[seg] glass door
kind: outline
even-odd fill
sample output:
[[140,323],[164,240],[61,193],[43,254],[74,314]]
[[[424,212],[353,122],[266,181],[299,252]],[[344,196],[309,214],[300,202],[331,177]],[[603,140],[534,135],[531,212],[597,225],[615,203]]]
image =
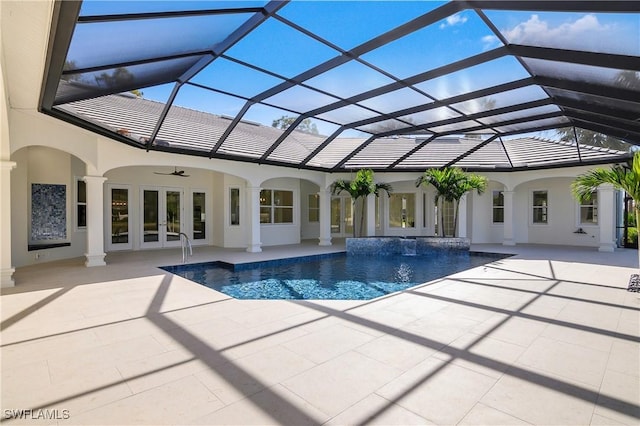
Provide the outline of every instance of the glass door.
[[159,217],[164,217],[164,235],[160,234],[163,242],[163,246],[172,245],[167,243],[180,242],[180,234],[182,231],[181,222],[182,224],[181,195],[181,191],[177,190],[165,190],[163,203],[164,209],[164,215]]
[[142,191],[142,201],[143,205],[142,212],[142,227],[143,225],[141,247],[161,247],[159,236],[160,226],[159,218],[160,214],[159,194],[159,190],[154,190],[146,189]]
[[332,197],[331,202],[331,234],[334,236],[340,236],[343,232],[342,218],[341,199],[340,197]]
[[129,198],[130,192],[129,187],[110,185],[107,193],[109,198],[107,205],[108,210],[105,215],[105,218],[111,218],[108,224],[108,230],[106,240],[107,250],[123,250],[132,248],[130,212],[130,202]]
[[353,224],[352,201],[350,197],[341,197],[332,197],[331,202],[331,233],[333,237],[349,237],[353,236]]
[[353,236],[354,229],[353,218],[353,203],[351,198],[343,198],[343,213],[344,211],[343,219],[345,226],[344,233],[345,231],[345,236]]
[[141,221],[142,225],[141,234],[142,232],[141,248],[152,248],[180,246],[180,234],[182,231],[183,211],[182,202],[182,191],[179,189],[167,188],[142,188],[142,198]]

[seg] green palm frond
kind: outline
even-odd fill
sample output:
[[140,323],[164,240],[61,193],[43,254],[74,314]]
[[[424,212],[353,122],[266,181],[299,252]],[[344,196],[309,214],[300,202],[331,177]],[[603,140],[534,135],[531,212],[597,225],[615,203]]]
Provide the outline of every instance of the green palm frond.
[[[597,168],[576,177],[571,185],[571,189],[574,196],[579,202],[587,201],[591,198],[591,194],[597,190],[599,186],[606,184],[610,184],[616,189],[624,191],[633,199],[636,219],[636,223],[640,223],[640,151],[636,151],[630,164],[622,165],[614,165],[609,169]],[[640,258],[640,250],[638,253]]]
[[373,194],[379,196],[380,191],[383,190],[389,194],[391,193],[392,189],[391,185],[384,183],[375,183],[373,170],[368,169],[362,169],[357,172],[354,180],[336,180],[331,186],[331,190],[333,195],[339,194],[343,191],[349,193],[351,197],[354,201],[360,198]]
[[384,191],[386,192],[388,196],[390,196],[393,190],[392,186],[390,184],[386,183],[378,183],[376,184],[375,185],[375,189],[373,193],[374,193],[376,197],[378,197],[380,193],[380,191]]
[[353,197],[351,185],[351,181],[340,180],[336,180],[331,186],[331,189],[332,195],[337,195],[343,192],[348,192]]
[[487,185],[487,181],[485,177],[478,175],[466,173],[462,169],[452,167],[441,169],[427,169],[424,173],[416,182],[416,186],[425,185],[432,185],[436,191],[436,202],[440,197],[447,201],[458,201],[465,193],[475,190],[481,195],[486,189]]
[[[458,211],[461,198],[467,193],[476,189],[479,195],[485,191],[487,186],[487,180],[484,176],[466,173],[462,169],[455,167],[447,167],[442,169],[427,169],[420,178],[416,179],[416,186],[425,185],[429,185],[433,186],[436,192],[434,199],[436,206],[441,198],[446,201],[455,203],[454,224],[453,232],[455,236]],[[444,223],[444,213],[443,215],[440,223]]]
[[631,166],[615,165],[609,169],[597,168],[576,177],[571,186],[572,192],[575,198],[579,201],[588,201],[593,193],[601,184],[611,184],[615,189],[623,190],[636,201],[636,206],[640,200],[640,151],[634,155]]
[[[350,181],[341,179],[334,182],[331,186],[331,191],[333,195],[337,195],[343,192],[346,192],[350,194],[352,201],[355,207],[357,199],[362,199],[363,206],[361,210],[360,227],[360,234],[362,234],[362,229],[364,221],[364,201],[369,195],[374,194],[377,198],[381,191],[385,191],[389,196],[392,191],[391,185],[384,183],[376,183],[374,179],[374,172],[370,169],[361,169],[356,174],[355,179]],[[354,237],[356,229],[354,226]]]

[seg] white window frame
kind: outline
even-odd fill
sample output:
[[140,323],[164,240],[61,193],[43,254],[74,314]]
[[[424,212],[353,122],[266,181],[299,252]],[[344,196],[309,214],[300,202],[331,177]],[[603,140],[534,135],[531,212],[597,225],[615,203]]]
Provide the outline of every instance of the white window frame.
[[[271,205],[264,204],[260,201],[259,207],[261,211],[263,207],[264,208],[270,208],[270,222],[260,222],[260,226],[287,226],[294,225],[296,221],[295,204],[296,197],[296,193],[293,189],[285,188],[264,188],[260,191],[271,191]],[[292,195],[292,206],[286,206],[276,205],[274,202],[274,191],[290,192]],[[292,222],[274,222],[274,213],[276,208],[280,208],[282,209],[287,208],[291,208]]]
[[[242,226],[242,200],[243,192],[241,188],[237,186],[229,186],[226,191],[228,198],[228,207],[225,213],[228,215],[226,223],[227,223],[227,226],[236,228]],[[231,200],[231,190],[238,190],[238,213],[237,224],[232,223]]]
[[[595,202],[593,196],[588,204],[584,204],[579,202],[575,205],[577,206],[576,213],[576,225],[579,227],[595,227],[599,226],[598,209],[599,211],[598,196],[598,190],[593,191],[592,195],[595,195]],[[596,219],[595,221],[587,222],[582,222],[582,208],[593,208],[593,213]]]
[[[307,219],[308,223],[319,223],[320,221],[320,197],[319,193],[310,193],[307,197]],[[318,202],[317,207],[311,207],[311,205],[310,201],[312,197],[316,198]],[[317,220],[312,220],[310,219],[310,215],[311,211],[316,211],[317,216]]]
[[[550,208],[549,197],[550,193],[548,189],[536,189],[530,191],[530,210],[529,208],[530,214],[530,224],[533,226],[548,226],[550,223]],[[546,202],[547,202],[546,206],[534,206],[534,194],[537,192],[542,192],[546,193]],[[534,222],[534,209],[546,209],[546,222]]]

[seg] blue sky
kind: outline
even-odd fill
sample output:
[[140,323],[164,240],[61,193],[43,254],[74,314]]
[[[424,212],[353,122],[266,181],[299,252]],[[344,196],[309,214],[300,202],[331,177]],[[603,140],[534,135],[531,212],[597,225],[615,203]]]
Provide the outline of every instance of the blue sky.
[[[266,69],[284,78],[292,77],[341,54],[338,49],[348,50],[436,8],[445,3],[432,1],[293,1],[278,11],[279,16],[315,33],[335,45],[336,49],[321,43],[273,18],[268,20],[227,52],[229,57]],[[79,24],[69,55],[80,66],[91,66],[113,57],[128,60],[139,56],[176,53],[206,48],[222,39],[248,18],[248,13],[200,18],[163,19],[163,26],[158,26],[156,21],[129,21],[117,24]],[[640,51],[640,25],[638,15],[517,12],[487,11],[487,15],[510,42],[516,43],[638,55]],[[405,78],[498,47],[501,43],[473,10],[465,10],[363,55],[362,59],[400,78]],[[514,59],[506,58],[418,85],[434,96],[444,97],[524,77],[528,74]],[[194,78],[194,82],[250,98],[283,81],[275,77],[220,58]],[[321,76],[307,80],[308,85],[340,97],[347,97],[392,82],[388,77],[352,60]],[[213,2],[85,1],[81,15],[125,13],[188,9],[206,9],[261,6],[265,1]],[[233,116],[245,100],[190,87],[179,92],[175,105]],[[270,101],[281,103],[296,111],[303,111],[336,100],[326,95],[308,90],[294,89]],[[275,114],[296,115],[264,108],[251,108],[244,118],[270,126]],[[143,88],[145,98],[165,102],[173,85]],[[379,98],[378,106],[394,111],[394,95]],[[315,121],[321,133],[330,134],[336,126]],[[399,105],[395,110],[405,108],[402,104],[405,98],[398,95],[395,99]],[[419,97],[411,96],[409,103],[419,102]]]

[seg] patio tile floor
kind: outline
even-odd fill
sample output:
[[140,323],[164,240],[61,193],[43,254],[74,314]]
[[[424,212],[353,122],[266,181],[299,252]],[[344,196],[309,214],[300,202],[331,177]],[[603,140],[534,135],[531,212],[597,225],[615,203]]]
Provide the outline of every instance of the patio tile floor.
[[[512,247],[489,245],[471,247],[480,251],[512,253],[517,255],[371,301],[240,301],[160,270],[158,266],[180,263],[177,249],[108,254],[106,267],[84,268],[82,258],[20,268],[15,273],[17,287],[1,290],[1,405],[3,418],[13,410],[33,410],[27,419],[6,419],[6,424],[259,424],[332,425],[351,424],[638,424],[640,420],[640,294],[626,291],[629,275],[638,269],[635,250],[600,253],[590,248],[523,245]],[[341,242],[327,248],[306,242],[296,246],[266,247],[262,253],[206,247],[195,248],[191,262],[217,260],[244,262],[343,250]]]

